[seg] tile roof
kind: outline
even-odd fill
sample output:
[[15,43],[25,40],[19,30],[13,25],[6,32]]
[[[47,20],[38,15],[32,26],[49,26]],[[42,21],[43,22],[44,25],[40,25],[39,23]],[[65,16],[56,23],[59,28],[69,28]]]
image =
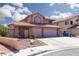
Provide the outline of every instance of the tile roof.
[[56,23],[66,21],[74,18],[79,17],[79,15],[75,15],[77,16],[71,16],[58,20],[57,20],[52,23]]
[[48,27],[57,28],[61,28],[59,26],[53,25],[49,25],[47,24],[43,25],[33,24],[22,22],[14,22],[13,25],[18,26],[23,26],[34,27]]

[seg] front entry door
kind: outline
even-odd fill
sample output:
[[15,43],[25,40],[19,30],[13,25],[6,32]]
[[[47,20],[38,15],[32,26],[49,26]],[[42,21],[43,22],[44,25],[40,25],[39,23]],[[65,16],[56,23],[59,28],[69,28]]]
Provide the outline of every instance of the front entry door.
[[25,29],[21,28],[19,30],[19,37],[21,38],[25,38],[25,35],[24,30]]

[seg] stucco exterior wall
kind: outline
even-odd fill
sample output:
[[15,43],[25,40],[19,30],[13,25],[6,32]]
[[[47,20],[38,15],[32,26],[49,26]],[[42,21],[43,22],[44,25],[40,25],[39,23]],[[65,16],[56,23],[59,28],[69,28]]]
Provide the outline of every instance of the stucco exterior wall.
[[41,15],[37,13],[38,14],[34,14],[29,16],[22,21],[24,21],[28,23],[35,23],[34,20],[36,16],[40,17],[41,19],[41,23],[44,23],[45,20],[43,15]]
[[10,38],[4,37],[0,37],[0,42],[6,45],[14,48],[20,50],[20,49],[24,49],[28,47],[29,45],[30,47],[30,43],[28,39],[27,42],[28,43],[24,43],[21,39],[21,42],[19,39],[15,38]]
[[14,48],[19,49],[18,46],[19,48],[18,41],[11,38],[1,37],[0,38],[0,42],[9,46]]
[[8,36],[11,37],[18,37],[18,31],[19,33],[18,28],[19,27],[16,27],[12,25],[8,28]]
[[58,25],[63,28],[65,26],[65,22],[59,22]]
[[79,36],[79,28],[71,28],[73,29],[68,29],[68,31],[72,34],[76,36]]
[[[15,24],[11,25],[10,24],[9,29],[14,29],[9,31],[9,36],[14,37],[24,36],[25,33],[25,37],[30,36],[32,34],[33,34],[38,37],[41,37],[46,36],[44,37],[48,36],[46,37],[55,36],[56,36],[57,32],[57,27],[55,28],[56,27],[49,28],[51,27],[46,27],[48,28],[44,27],[43,30],[40,26],[38,27],[34,27],[30,25],[29,27],[28,25],[23,27],[26,28],[28,27],[30,29],[28,31],[24,29],[23,28],[24,32],[23,31],[20,33],[19,29],[22,29],[23,26],[21,26],[21,28],[18,28],[19,26],[14,25],[16,26],[13,25]],[[34,13],[36,14],[29,15],[24,19],[20,22],[24,22],[36,25],[44,25],[42,24],[46,25],[45,24],[49,24],[48,19],[47,19],[42,15],[38,13]],[[39,22],[36,21],[38,23],[35,23],[35,19],[36,20],[39,20],[34,18],[37,17],[40,19]],[[62,24],[63,23],[58,24],[61,26]],[[51,24],[50,24],[51,26],[53,25]],[[21,34],[23,35],[18,35]],[[41,22],[41,23],[40,24],[40,22]],[[48,23],[46,23],[46,22],[47,22]]]
[[8,30],[8,35],[9,37],[13,37],[15,35],[13,34],[14,32],[15,27],[13,25],[9,25]]
[[40,17],[41,21],[41,23],[44,23],[45,20],[43,16],[38,14],[34,14],[36,15],[33,15],[32,20],[33,18],[32,23],[35,23],[34,20],[36,16]]
[[[79,23],[79,22],[75,21],[78,19],[79,19],[78,17],[76,17],[74,18],[62,21],[60,21],[54,24],[55,25],[57,25],[63,28],[67,28],[71,26],[75,24]],[[71,20],[73,23],[72,25],[70,23]],[[69,23],[66,25],[65,22]]]

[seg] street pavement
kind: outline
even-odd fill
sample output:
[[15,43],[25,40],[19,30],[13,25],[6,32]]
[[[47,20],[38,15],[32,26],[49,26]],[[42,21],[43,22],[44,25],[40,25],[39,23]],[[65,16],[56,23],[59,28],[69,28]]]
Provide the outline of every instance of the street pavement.
[[49,53],[42,56],[79,56],[79,46],[78,48],[66,49],[54,52]]

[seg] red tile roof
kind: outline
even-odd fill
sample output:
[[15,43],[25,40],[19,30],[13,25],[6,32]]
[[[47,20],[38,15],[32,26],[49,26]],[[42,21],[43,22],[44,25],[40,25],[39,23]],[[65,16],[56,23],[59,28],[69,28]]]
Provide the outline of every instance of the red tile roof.
[[70,20],[76,17],[79,17],[79,15],[75,15],[77,16],[70,16],[64,19],[57,20],[52,23],[55,23],[63,22],[69,20]]
[[34,27],[48,27],[57,28],[61,28],[59,26],[53,25],[47,25],[49,24],[41,25],[36,24],[38,25],[34,24],[33,24],[22,22],[14,22],[13,25],[18,26],[23,26]]

